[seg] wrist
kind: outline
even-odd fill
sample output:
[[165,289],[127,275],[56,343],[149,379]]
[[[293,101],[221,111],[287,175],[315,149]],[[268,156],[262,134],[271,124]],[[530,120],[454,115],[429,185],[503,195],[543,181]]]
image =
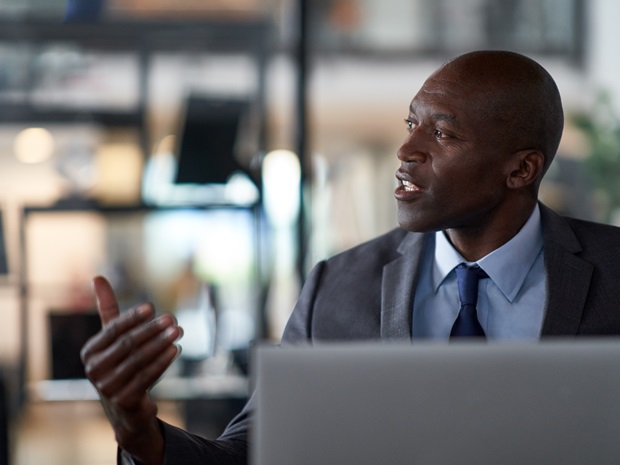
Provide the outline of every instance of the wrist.
[[130,455],[133,461],[122,462],[123,464],[132,465],[163,465],[164,461],[164,438],[162,428],[158,419],[154,417],[153,421],[138,434],[135,433],[116,438],[119,445],[126,455]]

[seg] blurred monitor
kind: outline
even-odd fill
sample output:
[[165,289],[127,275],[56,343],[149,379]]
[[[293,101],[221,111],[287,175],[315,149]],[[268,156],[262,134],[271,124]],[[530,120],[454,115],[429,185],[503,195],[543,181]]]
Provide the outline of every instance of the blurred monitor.
[[53,380],[68,379],[81,379],[86,378],[83,365],[80,358],[80,350],[89,338],[98,332],[101,327],[100,318],[96,312],[64,312],[54,311],[49,313],[49,322],[51,345],[51,376]]
[[175,182],[181,184],[189,183],[194,184],[226,183],[231,174],[238,171],[245,171],[235,158],[235,149],[241,122],[247,114],[250,104],[244,100],[199,96],[194,95],[188,98],[178,147],[178,166]]

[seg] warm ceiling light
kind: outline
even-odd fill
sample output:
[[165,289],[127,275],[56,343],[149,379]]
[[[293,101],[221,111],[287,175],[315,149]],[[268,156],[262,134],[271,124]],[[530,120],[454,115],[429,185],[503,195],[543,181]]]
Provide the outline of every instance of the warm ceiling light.
[[54,140],[52,135],[47,129],[41,128],[27,128],[18,133],[14,141],[13,147],[15,156],[20,162],[24,163],[33,164],[42,162],[50,158],[54,151]]

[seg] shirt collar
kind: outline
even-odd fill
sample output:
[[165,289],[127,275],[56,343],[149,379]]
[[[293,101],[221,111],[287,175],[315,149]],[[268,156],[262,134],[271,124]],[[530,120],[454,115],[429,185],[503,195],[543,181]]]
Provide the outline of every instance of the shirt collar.
[[[527,275],[543,246],[543,237],[539,206],[537,204],[529,219],[517,234],[508,242],[476,262],[489,276],[494,283],[511,303],[515,299]],[[443,231],[437,231],[435,235],[435,257],[433,269],[433,285],[435,292],[450,273],[458,264],[463,263],[474,264],[468,262],[459,254],[446,237]]]

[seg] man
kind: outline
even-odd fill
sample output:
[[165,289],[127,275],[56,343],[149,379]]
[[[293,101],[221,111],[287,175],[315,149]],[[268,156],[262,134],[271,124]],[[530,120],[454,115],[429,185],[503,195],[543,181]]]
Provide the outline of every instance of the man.
[[[563,113],[559,93],[551,76],[537,63],[513,52],[483,51],[458,56],[431,75],[411,102],[406,123],[408,133],[397,155],[401,165],[396,174],[399,228],[318,264],[307,280],[283,336],[284,345],[304,340],[410,340],[414,338],[447,339],[462,331],[459,292],[463,263],[483,276],[479,280],[469,329],[490,339],[536,340],[546,336],[586,336],[620,334],[620,229],[561,217],[537,201],[538,187],[557,150],[563,127]],[[177,354],[175,343],[182,331],[170,316],[154,317],[154,309],[147,304],[120,315],[112,289],[104,278],[96,278],[93,285],[104,327],[82,350],[88,376],[98,389],[121,448],[144,464],[186,464],[245,464],[250,405],[234,420],[217,442],[198,438],[157,420],[155,407],[146,390],[161,376]]]

